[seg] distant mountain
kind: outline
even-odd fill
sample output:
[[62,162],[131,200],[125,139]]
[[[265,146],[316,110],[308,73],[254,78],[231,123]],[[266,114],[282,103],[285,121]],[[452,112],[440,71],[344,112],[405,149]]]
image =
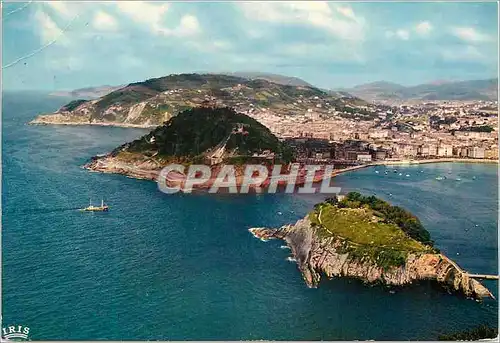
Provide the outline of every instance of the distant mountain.
[[271,73],[253,72],[231,72],[227,73],[223,73],[223,74],[245,78],[250,80],[255,79],[267,80],[268,81],[284,85],[314,87],[314,86],[307,82],[299,78],[276,74]]
[[90,87],[78,89],[71,91],[60,91],[49,94],[55,96],[60,96],[76,98],[83,99],[95,99],[103,96],[107,94],[123,87],[123,85],[117,86],[103,85],[105,86]]
[[348,89],[343,90],[367,101],[411,100],[497,100],[498,96],[498,79],[489,79],[487,80],[477,80],[453,82],[446,82],[442,81],[407,87],[394,83],[382,81],[361,85]]
[[[358,115],[353,107],[367,105],[363,100],[338,93],[332,95],[315,87],[284,85],[259,78],[255,79],[219,74],[176,74],[130,84],[93,100],[82,99],[74,100],[64,106],[55,113],[41,115],[31,123],[36,124],[56,124],[79,125],[85,124],[127,126],[158,126],[184,110],[206,105],[222,107],[230,107],[241,113],[272,114],[283,116],[302,114],[313,111],[318,114],[329,116],[336,110],[343,113],[348,110],[350,116]],[[372,117],[362,111],[358,114],[367,120]]]

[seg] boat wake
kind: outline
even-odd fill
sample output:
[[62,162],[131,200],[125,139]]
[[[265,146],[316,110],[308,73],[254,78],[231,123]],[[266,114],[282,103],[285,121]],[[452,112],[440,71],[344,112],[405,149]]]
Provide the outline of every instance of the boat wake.
[[21,211],[15,211],[17,210],[11,211],[4,211],[4,213],[17,213],[21,212],[24,214],[28,214],[32,213],[35,214],[46,213],[65,212],[70,211],[74,211],[80,209],[77,207],[65,207],[63,208],[42,208],[24,209]]

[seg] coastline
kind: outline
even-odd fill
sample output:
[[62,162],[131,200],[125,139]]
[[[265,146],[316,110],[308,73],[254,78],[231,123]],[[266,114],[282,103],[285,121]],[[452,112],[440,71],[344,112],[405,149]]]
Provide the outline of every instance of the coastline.
[[498,164],[499,160],[486,159],[482,159],[460,158],[443,158],[439,159],[432,159],[412,160],[408,160],[386,161],[374,162],[370,165],[409,165],[420,164],[441,163],[457,162],[468,163],[481,163]]
[[405,166],[425,164],[440,163],[474,163],[493,164],[497,164],[500,162],[497,160],[481,159],[471,159],[449,158],[444,159],[415,160],[407,161],[403,160],[395,161],[386,161],[374,162],[367,164],[360,165],[337,170],[333,170],[332,176],[334,176],[364,168],[379,166]]
[[37,118],[27,123],[27,125],[55,125],[78,126],[96,126],[113,127],[130,128],[153,129],[159,125],[151,125],[131,124],[127,123],[109,122],[78,122],[74,121],[60,122],[41,120]]
[[247,230],[255,237],[263,241],[278,239],[285,241],[291,252],[291,259],[295,261],[304,281],[309,288],[315,288],[319,286],[320,279],[324,276],[328,279],[347,277],[348,278],[360,279],[369,284],[381,283],[390,286],[405,286],[421,280],[435,280],[445,288],[461,293],[467,297],[479,300],[483,298],[495,298],[493,294],[470,274],[463,270],[453,261],[442,253],[422,252],[410,252],[406,258],[403,265],[386,268],[379,266],[375,261],[357,257],[353,250],[348,250],[344,248],[345,239],[339,236],[326,237],[319,234],[317,225],[313,225],[308,215],[295,223],[276,228],[255,227]]
[[[93,156],[89,162],[85,163],[82,167],[92,172],[98,172],[110,174],[117,174],[136,179],[156,181],[157,178],[161,171],[160,165],[151,158],[147,158],[141,161],[137,161],[133,163],[129,161],[124,161],[109,154],[104,156]],[[384,166],[395,166],[399,165],[406,166],[418,164],[443,163],[475,163],[498,164],[498,160],[472,159],[459,159],[449,158],[447,159],[415,160],[411,161],[383,161],[348,167],[343,169],[338,169],[333,171],[330,176],[332,178],[342,174],[369,167]],[[313,177],[313,183],[316,184],[321,182],[327,177],[323,174]],[[181,179],[168,180],[176,185],[184,183]],[[296,182],[296,186],[302,186],[305,181],[304,177]],[[237,186],[241,186],[241,174],[237,179]],[[194,187],[200,189],[210,187],[206,185],[202,185]],[[267,185],[265,181],[261,187],[266,188]],[[220,166],[218,168],[214,166],[216,171]]]

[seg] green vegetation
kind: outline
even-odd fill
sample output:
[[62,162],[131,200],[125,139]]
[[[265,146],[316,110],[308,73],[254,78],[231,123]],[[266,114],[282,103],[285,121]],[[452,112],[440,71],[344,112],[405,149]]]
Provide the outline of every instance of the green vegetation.
[[155,107],[154,107],[149,104],[147,104],[142,111],[140,120],[143,121],[143,119],[148,117],[153,119],[155,117],[162,115],[166,112],[173,112],[173,108],[171,105],[167,104],[161,104]]
[[[387,270],[404,264],[409,253],[431,253],[436,251],[429,245],[430,240],[426,239],[425,244],[409,236],[403,225],[409,225],[410,217],[418,223],[418,219],[400,208],[393,206],[375,197],[363,197],[359,193],[351,192],[340,201],[335,197],[327,199],[322,203],[315,205],[315,210],[308,215],[314,226],[318,228],[317,232],[320,237],[329,237],[333,236],[342,241],[342,246],[339,251],[345,253],[350,253],[351,257],[363,261],[370,261]],[[422,232],[420,236],[427,236]]]
[[254,119],[228,108],[209,108],[201,107],[187,110],[179,114],[163,125],[158,127],[148,134],[115,150],[115,154],[125,149],[130,152],[144,153],[150,151],[157,151],[159,157],[185,157],[192,160],[211,149],[215,150],[225,142],[226,150],[233,152],[235,156],[245,156],[249,157],[255,152],[259,153],[268,150],[288,162],[291,155],[290,150],[273,135],[269,129]]
[[340,112],[340,116],[344,118],[357,118],[361,120],[372,120],[378,117],[377,113],[368,111],[367,110],[349,106],[347,106],[339,102],[336,102],[335,105],[336,110]]
[[448,334],[440,335],[437,339],[444,341],[459,341],[463,340],[470,341],[474,341],[482,339],[490,339],[498,337],[498,328],[494,327],[491,327],[487,325],[481,325],[475,328],[465,331]]
[[[85,104],[87,110],[90,115],[89,121],[116,122],[126,122],[132,124],[160,125],[166,120],[184,111],[199,106],[203,101],[221,106],[238,107],[243,111],[252,109],[257,111],[268,110],[280,115],[301,114],[315,104],[315,99],[321,102],[328,102],[330,107],[343,111],[340,115],[361,120],[369,120],[376,118],[376,114],[363,108],[358,108],[358,104],[367,105],[364,101],[354,97],[338,93],[334,95],[329,95],[322,90],[311,86],[301,86],[285,85],[262,79],[256,79],[250,80],[245,78],[220,74],[177,74],[133,83],[109,93],[94,102]],[[66,111],[72,111],[85,101],[79,100],[66,105]],[[141,113],[136,111],[130,112],[131,108],[140,103],[146,104]],[[327,109],[322,107],[320,111],[322,116],[327,116]],[[134,109],[139,111],[142,106]]]
[[135,104],[145,100],[157,94],[157,93],[144,87],[126,87],[110,93],[101,98],[96,104],[96,111],[99,112],[106,110],[109,106],[114,105],[120,105]]
[[459,129],[461,130],[459,131],[477,132],[484,132],[489,133],[495,130],[494,129],[492,126],[486,125],[482,125],[484,126],[473,126]]
[[397,206],[393,206],[386,202],[374,196],[363,196],[359,193],[355,192],[349,192],[339,204],[339,207],[359,208],[363,206],[367,206],[374,211],[378,215],[382,217],[385,222],[396,224],[398,227],[410,237],[427,245],[433,246],[433,242],[431,241],[429,232],[425,229],[417,217],[405,210]]
[[87,102],[87,100],[79,99],[78,100],[74,100],[69,103],[61,108],[62,111],[71,111],[75,109],[82,104],[86,102]]
[[198,89],[204,87],[215,89],[219,89],[227,87],[231,87],[238,83],[242,83],[246,81],[246,79],[238,77],[219,74],[175,74],[163,77],[151,79],[141,82],[131,84],[128,86],[141,86],[157,92],[161,92],[174,89]]

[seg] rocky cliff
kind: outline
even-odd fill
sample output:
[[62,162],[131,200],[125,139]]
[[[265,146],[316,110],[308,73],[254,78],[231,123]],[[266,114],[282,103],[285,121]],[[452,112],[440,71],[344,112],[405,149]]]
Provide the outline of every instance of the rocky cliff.
[[278,229],[258,228],[249,229],[253,235],[264,240],[276,238],[285,240],[289,246],[306,283],[310,287],[316,287],[322,275],[326,275],[328,278],[339,277],[351,277],[361,279],[370,283],[379,282],[384,284],[401,286],[410,284],[418,280],[435,280],[447,288],[461,293],[468,297],[476,298],[493,297],[489,290],[477,281],[468,277],[466,273],[444,255],[435,253],[418,253],[408,254],[404,263],[400,266],[387,269],[380,267],[375,262],[368,259],[361,259],[352,252],[343,252],[344,241],[336,237],[324,237],[318,231],[318,227],[313,224],[307,216],[293,225],[286,225]]

